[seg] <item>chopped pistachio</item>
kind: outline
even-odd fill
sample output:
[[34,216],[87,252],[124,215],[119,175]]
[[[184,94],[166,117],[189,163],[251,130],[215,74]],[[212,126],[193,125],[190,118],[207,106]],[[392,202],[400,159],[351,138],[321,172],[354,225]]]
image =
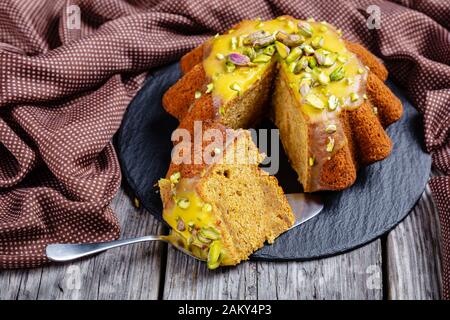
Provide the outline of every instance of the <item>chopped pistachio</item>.
[[233,72],[236,68],[235,64],[231,63],[233,62],[227,61],[225,63],[225,69],[227,73],[229,73]]
[[309,93],[306,97],[305,99],[308,104],[317,109],[323,109],[324,107],[324,105],[321,99],[315,95],[311,93]]
[[216,57],[218,60],[223,60],[225,57],[223,54],[219,53],[218,54],[217,52]]
[[271,35],[263,30],[258,30],[245,37],[243,40],[243,44],[246,45],[250,45],[255,46],[257,40],[264,38],[270,37]]
[[269,56],[265,54],[260,54],[256,56],[253,60],[254,63],[266,63],[270,61],[271,60],[271,56]]
[[309,61],[308,57],[304,56],[303,56],[297,63],[294,69],[294,73],[297,74],[298,74],[308,66],[309,62]]
[[224,106],[220,106],[219,109],[219,114],[223,116],[225,115],[225,111]]
[[301,79],[301,81],[312,81],[313,79],[313,77],[311,73],[308,73],[311,71],[307,71],[309,72],[304,72],[306,73],[302,74]]
[[322,72],[320,72],[318,76],[318,77],[317,81],[318,80],[320,84],[325,85],[326,85],[330,82],[330,78],[326,73]]
[[289,20],[287,22],[288,29],[289,28],[294,31],[295,29],[295,23],[294,25],[293,21]]
[[335,124],[331,124],[327,125],[325,129],[326,133],[332,133],[336,132],[337,128]]
[[306,81],[305,81],[300,84],[299,92],[300,92],[302,96],[304,96],[308,95],[309,92],[311,88],[309,83]]
[[133,202],[135,207],[138,208],[140,208],[140,203],[139,199],[135,197]]
[[364,72],[365,71],[361,68],[358,68],[357,73],[359,74],[363,74]]
[[215,241],[210,245],[209,249],[207,261],[207,267],[211,270],[215,269],[220,266],[221,248],[219,241]]
[[273,44],[275,41],[275,37],[272,35],[270,35],[263,38],[258,38],[260,39],[255,40],[254,45],[254,47],[258,49],[266,47],[269,45]]
[[203,247],[203,244],[209,244],[213,241],[212,240],[205,237],[201,234],[198,231],[195,235],[197,240],[201,243],[200,246]]
[[317,36],[312,39],[311,44],[313,48],[317,49],[322,47],[324,42],[324,38],[321,36]]
[[304,45],[303,48],[302,48],[305,54],[306,55],[310,55],[314,54],[315,50],[309,45]]
[[340,66],[336,68],[330,73],[330,80],[333,81],[338,81],[343,79],[345,75],[344,67]]
[[178,206],[183,209],[187,209],[190,205],[190,203],[189,199],[185,198],[182,198],[178,200],[177,203]]
[[326,151],[328,152],[332,152],[334,148],[335,142],[334,138],[332,137],[328,137],[328,142],[326,146]]
[[236,50],[237,48],[237,43],[238,45],[237,41],[237,38],[236,37],[232,37],[231,40],[231,48],[232,50]]
[[350,98],[351,102],[355,102],[359,99],[359,95],[356,93],[354,92],[350,94]]
[[297,61],[292,61],[294,62],[289,63],[288,68],[290,72],[295,73],[295,70],[297,65]]
[[277,41],[281,42],[286,45],[290,47],[294,47],[299,45],[305,42],[305,38],[301,35],[295,34],[289,34],[289,35],[283,31],[277,31],[275,35]]
[[240,53],[234,52],[231,53],[227,55],[227,62],[230,62],[237,66],[249,66],[251,63],[250,58],[246,55]]
[[310,167],[311,165],[311,167],[314,166],[315,162],[315,158],[313,157],[309,157],[308,162]]
[[307,57],[308,61],[308,66],[312,69],[316,68],[317,66],[317,61],[315,57],[313,56],[309,56]]
[[332,111],[339,107],[340,105],[339,99],[336,96],[332,95],[328,97],[328,108]]
[[176,184],[178,183],[181,177],[181,173],[177,171],[178,172],[174,172],[170,177],[170,179],[171,183]]
[[194,97],[196,98],[194,99],[199,99],[201,97],[202,93],[199,91],[195,91]]
[[263,48],[267,46],[272,44],[275,40],[275,39],[274,35],[267,32],[263,30],[259,30],[255,32],[254,32],[243,39],[243,44],[246,45],[250,45],[256,48],[256,49]]
[[230,87],[231,90],[239,92],[237,93],[239,94],[240,93],[242,89],[241,89],[240,85],[236,82],[235,82],[231,84]]
[[275,46],[274,45],[270,45],[266,47],[265,47],[263,51],[264,54],[271,56],[274,54],[275,50]]
[[337,60],[341,63],[345,63],[347,62],[347,58],[345,56],[341,55],[340,54],[337,58]]
[[214,84],[213,83],[209,83],[207,86],[207,88],[205,92],[207,95],[207,93],[211,93],[214,87]]
[[212,227],[208,227],[210,228],[202,228],[199,232],[199,234],[203,237],[207,239],[213,240],[217,240],[220,239],[220,235],[219,231],[218,231]]
[[302,21],[301,20],[298,24],[299,31],[303,36],[307,37],[311,37],[313,33],[313,29],[309,23]]
[[282,59],[287,59],[285,58],[289,55],[290,51],[289,47],[288,47],[282,43],[278,41],[275,41],[275,47],[278,53]]
[[353,79],[349,78],[346,78],[346,84],[348,85],[352,85],[353,83]]
[[286,61],[288,64],[293,62],[299,58],[302,54],[302,49],[300,47],[296,47],[292,49],[289,54],[286,58]]
[[314,54],[314,55],[316,58],[319,65],[323,66],[327,66],[327,67],[331,66],[335,63],[337,56],[337,55],[326,50],[322,49],[317,49]]
[[326,67],[330,67],[334,65],[336,60],[336,54],[329,54],[331,55],[327,55],[322,65]]
[[275,33],[275,37],[277,41],[283,42],[288,38],[288,34],[285,32],[280,30]]
[[243,54],[247,56],[251,59],[254,59],[256,57],[256,53],[253,47],[249,47],[248,46],[244,47],[242,53],[243,51]]

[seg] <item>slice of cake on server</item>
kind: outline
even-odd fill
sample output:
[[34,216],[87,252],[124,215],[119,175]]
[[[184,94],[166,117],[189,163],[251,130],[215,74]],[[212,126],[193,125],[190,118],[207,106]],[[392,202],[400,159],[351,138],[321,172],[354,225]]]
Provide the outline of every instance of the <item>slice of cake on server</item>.
[[[172,228],[171,236],[178,244],[198,257],[207,260],[208,267],[213,269],[221,265],[235,265],[248,258],[250,254],[263,246],[266,241],[272,243],[274,239],[293,225],[295,218],[284,194],[276,179],[260,169],[258,165],[264,159],[253,142],[249,131],[241,129],[235,130],[227,129],[222,125],[205,122],[202,133],[214,130],[216,142],[218,135],[224,143],[206,145],[206,147],[177,150],[186,153],[182,157],[185,162],[171,165],[167,179],[160,179],[159,184],[164,207],[162,216]],[[203,158],[203,162],[196,164],[194,159],[199,156]],[[209,161],[204,159],[210,156]],[[198,140],[194,137],[192,141]]]

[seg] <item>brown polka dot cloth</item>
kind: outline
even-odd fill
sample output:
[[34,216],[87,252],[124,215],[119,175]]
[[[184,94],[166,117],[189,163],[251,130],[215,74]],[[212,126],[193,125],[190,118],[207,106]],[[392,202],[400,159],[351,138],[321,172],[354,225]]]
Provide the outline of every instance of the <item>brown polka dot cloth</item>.
[[444,294],[449,296],[450,250],[450,34],[450,2],[441,0],[353,1],[261,1],[145,1],[135,0],[69,1],[1,0],[0,5],[0,268],[34,267],[47,262],[44,253],[45,244],[56,242],[92,242],[109,240],[119,237],[119,223],[108,205],[120,185],[120,170],[111,139],[119,127],[124,111],[150,69],[178,59],[181,55],[217,32],[222,32],[240,20],[259,17],[266,19],[286,13],[301,18],[314,17],[337,25],[347,38],[361,42],[385,61],[393,79],[405,88],[414,104],[423,115],[426,150],[432,154],[434,165],[445,175],[434,178],[430,182],[441,216],[444,251]]

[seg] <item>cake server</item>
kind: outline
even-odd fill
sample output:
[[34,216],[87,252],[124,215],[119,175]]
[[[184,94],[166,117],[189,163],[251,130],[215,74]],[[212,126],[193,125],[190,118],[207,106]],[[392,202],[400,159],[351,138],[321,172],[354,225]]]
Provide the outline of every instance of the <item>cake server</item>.
[[[163,241],[170,244],[179,250],[192,257],[198,260],[202,260],[193,255],[188,251],[180,246],[175,242],[171,242],[169,237],[162,235],[151,235],[136,238],[122,239],[108,242],[96,243],[70,244],[49,244],[46,249],[46,254],[49,260],[59,262],[64,262],[74,260],[111,249],[127,245],[132,244],[150,241]],[[323,202],[319,196],[314,194],[295,193],[293,194],[285,194],[296,218],[294,225],[289,230],[309,220],[322,211],[323,207]]]

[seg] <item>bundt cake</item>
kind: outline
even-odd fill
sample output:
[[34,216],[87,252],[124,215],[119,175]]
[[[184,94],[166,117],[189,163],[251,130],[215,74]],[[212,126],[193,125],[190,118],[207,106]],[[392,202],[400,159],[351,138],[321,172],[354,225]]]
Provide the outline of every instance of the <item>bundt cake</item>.
[[[401,118],[402,104],[384,84],[387,77],[387,71],[377,58],[360,45],[343,39],[342,32],[326,22],[317,22],[312,19],[299,20],[289,16],[282,16],[270,21],[254,20],[240,22],[224,34],[215,36],[182,57],[180,64],[183,77],[166,92],[163,98],[163,107],[181,122],[179,127],[193,134],[197,122],[206,122],[209,127],[235,129],[237,136],[245,136],[241,128],[251,128],[263,117],[270,117],[279,129],[283,146],[305,192],[324,190],[341,190],[354,184],[358,167],[384,159],[391,153],[392,143],[383,128]],[[250,209],[226,217],[227,208],[234,200],[223,198],[222,208],[216,212],[217,204],[213,206],[213,217],[225,225],[222,244],[224,258],[222,264],[235,264],[263,244],[259,242],[277,235],[290,226],[286,222],[283,228],[256,231],[260,236],[249,244],[247,237],[256,224],[233,223],[234,219],[246,219],[254,215]],[[191,164],[172,163],[166,179],[160,183],[161,188],[169,190],[170,179],[181,174],[181,178],[196,179],[195,186],[183,187],[192,190],[202,189],[198,193],[202,199],[209,193],[199,186],[205,183],[204,178],[210,179],[213,172],[225,172],[215,164],[211,167],[201,163]],[[272,204],[269,211],[264,210],[268,220],[277,219],[292,221],[292,214],[286,204],[277,209]],[[286,203],[275,180],[265,177],[261,185],[270,185],[272,201],[278,205]],[[176,220],[169,220],[172,199],[163,195],[164,215],[171,226],[176,227]],[[252,181],[259,181],[263,173],[256,169],[257,164],[247,164],[246,170],[253,173]],[[223,196],[234,183],[229,180],[222,180],[221,191]],[[253,192],[245,189],[258,204],[259,210],[263,200],[258,198],[258,191]],[[212,205],[221,199],[220,195],[213,201],[205,202]],[[266,228],[272,224],[268,223],[258,227]],[[238,167],[233,167],[232,172],[239,172]],[[173,184],[170,190],[178,190]],[[239,206],[233,206],[233,210],[238,210]]]
[[[173,230],[170,236],[178,245],[190,251],[199,258],[206,259],[209,268],[213,269],[221,265],[234,265],[247,258],[253,252],[263,246],[266,240],[271,244],[275,238],[293,225],[295,218],[283,192],[275,177],[269,175],[258,167],[263,158],[259,153],[251,138],[249,131],[241,129],[236,130],[226,129],[223,125],[207,122],[201,124],[203,131],[214,128],[216,136],[227,140],[223,149],[210,144],[212,156],[208,164],[173,164],[166,179],[160,179],[159,184],[163,206],[163,217]],[[194,159],[197,155],[210,152],[204,148],[197,150],[191,145],[191,152],[188,156]],[[197,131],[195,139],[203,134]]]

